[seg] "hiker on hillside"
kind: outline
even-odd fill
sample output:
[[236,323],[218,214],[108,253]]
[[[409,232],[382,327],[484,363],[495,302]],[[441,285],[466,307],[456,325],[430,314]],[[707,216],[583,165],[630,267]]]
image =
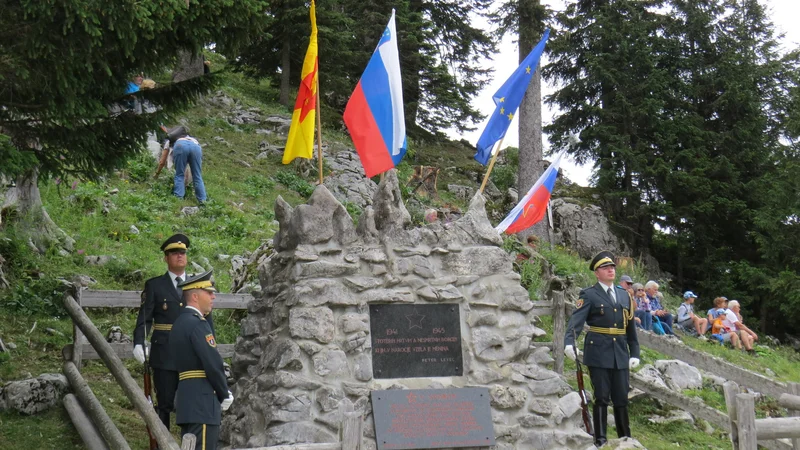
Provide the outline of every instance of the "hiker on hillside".
[[179,375],[179,381],[176,398],[177,408],[176,423],[181,426],[181,436],[192,432],[197,438],[195,450],[214,450],[217,446],[221,421],[221,413],[230,407],[234,399],[228,387],[222,359],[216,348],[216,342],[213,330],[205,317],[211,314],[216,291],[211,277],[213,269],[205,273],[185,281],[179,285],[186,305],[179,318],[175,321],[171,335],[171,349]]
[[[134,332],[134,359],[143,364],[145,360],[145,331],[152,332],[152,349],[148,353],[150,365],[153,369],[153,381],[156,392],[156,403],[155,408],[161,420],[169,430],[170,423],[170,413],[175,410],[174,399],[178,384],[178,374],[175,364],[174,356],[169,349],[170,330],[185,307],[182,292],[177,285],[186,280],[187,251],[190,245],[188,237],[182,234],[175,234],[166,240],[161,247],[168,270],[165,274],[147,280],[142,294],[142,304],[139,311]],[[213,321],[210,315],[206,318],[213,330]]]
[[631,436],[628,411],[629,371],[639,365],[639,345],[635,327],[632,323],[635,307],[626,290],[614,286],[616,264],[612,253],[605,251],[595,256],[589,266],[598,281],[594,286],[584,289],[580,292],[576,310],[570,319],[566,329],[565,344],[565,355],[574,361],[576,340],[583,330],[584,324],[589,324],[589,330],[584,341],[584,355],[583,362],[589,369],[595,397],[593,408],[593,422],[595,445],[601,448],[607,441],[606,433],[607,425],[607,406],[613,401],[616,431],[620,438]]

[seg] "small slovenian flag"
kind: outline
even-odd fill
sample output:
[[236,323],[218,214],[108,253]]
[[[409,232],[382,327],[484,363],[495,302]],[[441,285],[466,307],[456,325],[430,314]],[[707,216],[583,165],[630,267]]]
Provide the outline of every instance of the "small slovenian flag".
[[367,177],[385,172],[394,167],[401,161],[407,150],[399,56],[395,23],[395,14],[393,9],[390,20],[360,80],[347,104],[343,117],[363,166]]
[[536,224],[544,217],[547,207],[558,174],[558,170],[565,151],[561,151],[554,160],[523,198],[512,210],[508,215],[495,229],[500,233],[513,234],[518,233]]

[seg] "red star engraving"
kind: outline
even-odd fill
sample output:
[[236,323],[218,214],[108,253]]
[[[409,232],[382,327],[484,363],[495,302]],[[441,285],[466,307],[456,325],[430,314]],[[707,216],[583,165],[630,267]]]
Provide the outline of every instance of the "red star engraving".
[[423,315],[422,315],[415,311],[413,315],[407,315],[406,317],[409,321],[409,330],[410,330],[416,327],[422,329],[422,320],[427,316]]

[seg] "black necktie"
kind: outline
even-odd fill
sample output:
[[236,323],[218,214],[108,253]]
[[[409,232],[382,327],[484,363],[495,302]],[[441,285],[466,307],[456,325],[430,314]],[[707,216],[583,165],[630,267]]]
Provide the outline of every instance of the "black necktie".
[[175,278],[176,285],[176,289],[179,296],[179,297],[182,296],[182,290],[179,286],[182,281],[183,281],[181,277],[179,276]]
[[612,300],[615,305],[616,303],[616,297],[614,292],[612,288],[609,288],[608,291],[608,293]]

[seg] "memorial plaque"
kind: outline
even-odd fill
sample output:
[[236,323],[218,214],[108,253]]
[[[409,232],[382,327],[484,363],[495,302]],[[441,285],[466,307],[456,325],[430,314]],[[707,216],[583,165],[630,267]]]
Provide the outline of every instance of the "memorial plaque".
[[463,371],[460,314],[458,305],[450,304],[438,304],[436,305],[370,305],[370,319],[374,378],[399,378],[422,377],[461,376]]
[[394,390],[375,391],[371,392],[375,428],[378,450],[391,449],[420,449],[493,446],[495,442],[489,399],[488,388],[455,388],[449,389]]

